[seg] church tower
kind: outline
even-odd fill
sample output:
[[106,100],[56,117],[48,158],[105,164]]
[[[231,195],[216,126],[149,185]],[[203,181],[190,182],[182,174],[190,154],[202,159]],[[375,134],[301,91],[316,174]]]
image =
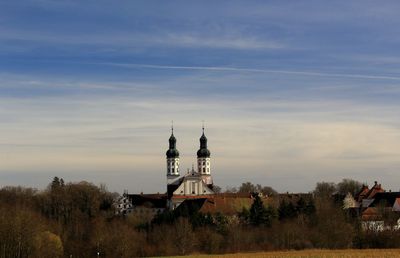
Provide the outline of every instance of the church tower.
[[207,147],[207,139],[204,133],[204,125],[202,129],[203,132],[201,137],[200,138],[200,148],[197,152],[197,156],[198,172],[202,177],[203,181],[209,186],[213,184],[211,176],[210,156],[210,152]]
[[169,139],[169,148],[166,153],[167,167],[167,177],[168,181],[174,180],[174,179],[178,178],[180,174],[179,167],[179,152],[176,148],[176,139],[173,133],[173,126],[171,129],[171,135]]

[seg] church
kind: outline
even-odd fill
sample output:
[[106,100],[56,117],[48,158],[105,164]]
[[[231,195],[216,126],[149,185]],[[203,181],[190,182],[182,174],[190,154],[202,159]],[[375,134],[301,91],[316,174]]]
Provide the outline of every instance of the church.
[[166,178],[166,193],[142,194],[128,194],[126,191],[116,202],[117,214],[131,214],[136,216],[152,218],[157,214],[167,210],[183,209],[187,208],[199,211],[205,213],[220,213],[230,216],[235,216],[245,208],[249,209],[253,201],[253,197],[251,193],[215,193],[212,176],[211,163],[211,154],[208,148],[208,140],[203,126],[201,135],[199,141],[199,148],[197,152],[197,167],[193,166],[184,172],[181,172],[180,165],[180,155],[177,146],[177,138],[175,137],[173,127],[171,129],[171,134],[169,138],[169,147],[166,152],[166,171],[163,173]]
[[181,173],[180,166],[180,156],[177,147],[177,140],[174,135],[173,126],[171,129],[171,135],[169,139],[169,147],[166,153],[166,175],[167,179],[166,194],[128,194],[126,191],[116,203],[118,214],[139,213],[154,213],[161,212],[166,209],[173,210],[175,209],[186,200],[192,200],[208,198],[214,196],[213,185],[213,180],[211,174],[211,155],[207,145],[208,138],[204,134],[204,125],[202,129],[202,134],[200,138],[200,146],[197,152],[197,172],[193,166],[184,173]]
[[167,207],[170,209],[174,209],[180,205],[185,199],[191,198],[202,197],[214,194],[213,189],[213,180],[211,174],[211,168],[210,151],[208,150],[207,143],[208,139],[205,135],[203,125],[202,134],[200,138],[200,146],[197,152],[197,171],[195,170],[193,165],[191,170],[188,169],[186,173],[181,176],[180,167],[180,161],[179,152],[176,145],[177,140],[173,132],[173,127],[169,141],[169,148],[166,152],[167,200]]

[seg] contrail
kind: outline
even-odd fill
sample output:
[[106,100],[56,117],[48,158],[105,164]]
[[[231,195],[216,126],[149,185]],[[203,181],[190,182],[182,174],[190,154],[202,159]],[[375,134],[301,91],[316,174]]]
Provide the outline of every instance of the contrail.
[[159,69],[182,70],[197,70],[220,71],[233,71],[240,72],[263,73],[277,73],[281,74],[302,75],[307,76],[330,77],[335,77],[354,78],[363,79],[386,80],[400,80],[400,77],[390,76],[373,75],[351,74],[329,73],[298,71],[282,70],[260,69],[247,68],[229,67],[207,66],[180,66],[158,65],[141,64],[125,63],[114,63],[107,62],[103,63],[93,63],[91,64],[106,65],[117,66],[129,68],[136,68]]

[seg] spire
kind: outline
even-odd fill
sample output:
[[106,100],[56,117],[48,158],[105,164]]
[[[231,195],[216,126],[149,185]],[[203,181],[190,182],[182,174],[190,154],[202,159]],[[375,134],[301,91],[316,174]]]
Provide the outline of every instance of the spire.
[[202,135],[200,138],[200,149],[207,149],[207,139],[204,133],[204,131]]
[[179,156],[179,152],[176,148],[176,139],[173,132],[173,122],[172,120],[171,131],[171,135],[169,139],[169,148],[166,153],[168,159],[169,158],[178,158]]
[[170,137],[169,140],[169,149],[175,149],[176,147],[176,139],[172,132]]
[[202,134],[200,138],[200,148],[197,153],[198,158],[201,157],[210,157],[210,152],[207,148],[207,137],[205,136],[204,129],[204,122],[203,120],[202,130]]
[[204,132],[204,119],[202,122],[202,135],[200,139],[200,149],[207,149],[207,139]]

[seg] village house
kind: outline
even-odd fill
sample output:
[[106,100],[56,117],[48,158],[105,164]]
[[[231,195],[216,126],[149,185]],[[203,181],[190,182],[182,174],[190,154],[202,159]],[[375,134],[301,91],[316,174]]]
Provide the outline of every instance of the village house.
[[359,192],[354,197],[349,193],[343,201],[343,208],[361,218],[362,227],[366,230],[381,231],[389,229],[396,230],[400,229],[400,192],[386,192],[379,183],[375,181],[374,185],[369,189],[368,185],[363,185]]

